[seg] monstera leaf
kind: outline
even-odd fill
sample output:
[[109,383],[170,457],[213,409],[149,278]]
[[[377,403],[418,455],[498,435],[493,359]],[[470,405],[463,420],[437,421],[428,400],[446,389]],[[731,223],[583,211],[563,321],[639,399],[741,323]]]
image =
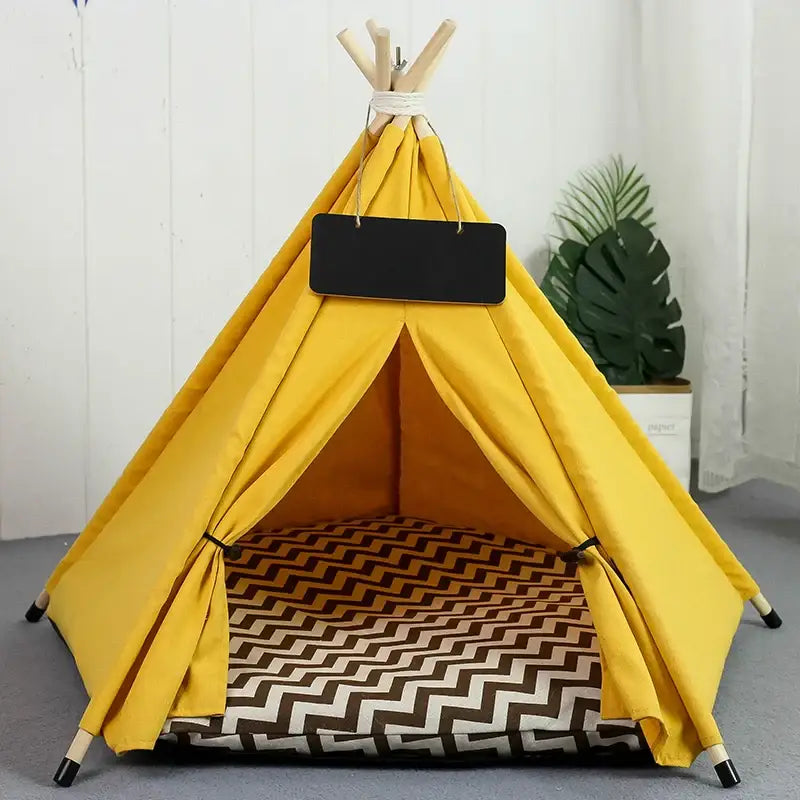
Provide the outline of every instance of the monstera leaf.
[[586,245],[568,239],[563,241],[552,258],[546,274],[541,284],[541,289],[555,309],[597,365],[606,365],[605,360],[600,353],[591,332],[578,318],[575,300],[575,275],[586,253]]
[[584,257],[586,250],[586,245],[566,238],[560,245],[558,251],[554,254],[540,287],[559,315],[569,324],[568,313],[568,306],[574,295],[575,277],[578,268]]
[[598,236],[587,248],[575,272],[573,297],[567,304],[567,321],[575,333],[579,324],[582,335],[591,337],[600,356],[594,360],[611,383],[644,383],[676,377],[683,367],[685,351],[684,327],[677,325],[682,315],[677,299],[671,299],[667,268],[670,262],[667,252],[646,226],[632,219],[618,221],[617,227]]

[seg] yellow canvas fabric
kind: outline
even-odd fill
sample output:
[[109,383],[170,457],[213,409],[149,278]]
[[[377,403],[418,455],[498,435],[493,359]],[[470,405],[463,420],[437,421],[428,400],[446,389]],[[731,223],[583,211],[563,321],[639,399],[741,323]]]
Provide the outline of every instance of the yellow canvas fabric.
[[[115,752],[152,747],[167,715],[202,716],[224,712],[228,645],[223,553],[202,535],[205,531],[230,544],[255,527],[296,523],[385,510],[483,527],[563,549],[598,535],[602,546],[580,570],[599,638],[603,668],[603,716],[639,719],[658,763],[687,765],[702,748],[722,741],[711,713],[720,675],[745,600],[759,589],[678,483],[511,252],[507,256],[507,301],[494,308],[323,298],[308,290],[310,219],[319,211],[353,212],[359,141],[198,366],[48,582],[51,616],[68,642],[91,699],[80,726],[104,737]],[[400,217],[455,219],[443,153],[437,139],[389,124],[378,141],[369,140],[362,181],[362,213]],[[456,181],[460,210],[467,221],[487,219],[468,192]]]

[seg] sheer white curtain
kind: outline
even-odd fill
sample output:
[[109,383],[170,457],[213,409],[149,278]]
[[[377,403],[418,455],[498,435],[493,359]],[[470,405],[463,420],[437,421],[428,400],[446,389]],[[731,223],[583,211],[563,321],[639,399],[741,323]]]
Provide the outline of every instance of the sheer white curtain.
[[672,255],[678,293],[684,305],[688,339],[687,372],[697,389],[696,428],[701,490],[716,491],[759,476],[800,488],[800,161],[800,48],[800,5],[794,0],[670,0],[642,0],[638,7],[640,34],[639,93],[642,125],[642,163],[653,184],[660,231]]

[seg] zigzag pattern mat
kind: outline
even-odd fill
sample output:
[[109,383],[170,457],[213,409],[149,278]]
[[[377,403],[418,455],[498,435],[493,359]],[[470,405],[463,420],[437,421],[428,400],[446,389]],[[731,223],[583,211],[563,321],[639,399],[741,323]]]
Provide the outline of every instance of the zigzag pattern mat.
[[395,756],[508,756],[638,750],[647,748],[637,725],[630,720],[600,721],[601,671],[596,636],[575,566],[562,563],[551,551],[485,532],[442,526],[422,520],[396,516],[346,521],[253,534],[241,542],[244,552],[239,561],[228,565],[227,586],[230,620],[230,653],[227,709],[223,717],[167,720],[162,736],[182,743],[244,751],[274,751],[286,755]]

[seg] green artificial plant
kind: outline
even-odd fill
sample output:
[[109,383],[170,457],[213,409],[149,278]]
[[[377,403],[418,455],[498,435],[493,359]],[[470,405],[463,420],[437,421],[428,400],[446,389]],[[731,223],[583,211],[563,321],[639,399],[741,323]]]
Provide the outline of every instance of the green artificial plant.
[[580,184],[570,184],[556,216],[576,238],[562,238],[542,283],[542,291],[611,384],[647,384],[675,378],[682,371],[685,354],[685,332],[680,322],[681,310],[677,300],[671,297],[667,270],[670,260],[665,247],[652,233],[652,208],[644,208],[650,192],[644,177],[635,167],[627,170],[618,156],[605,164],[583,174]]
[[616,226],[620,220],[632,217],[650,229],[655,225],[652,220],[653,208],[647,205],[651,188],[636,166],[626,169],[621,156],[614,156],[606,163],[602,163],[581,173],[577,182],[569,182],[554,216],[561,224],[565,234],[588,244],[605,231]]

